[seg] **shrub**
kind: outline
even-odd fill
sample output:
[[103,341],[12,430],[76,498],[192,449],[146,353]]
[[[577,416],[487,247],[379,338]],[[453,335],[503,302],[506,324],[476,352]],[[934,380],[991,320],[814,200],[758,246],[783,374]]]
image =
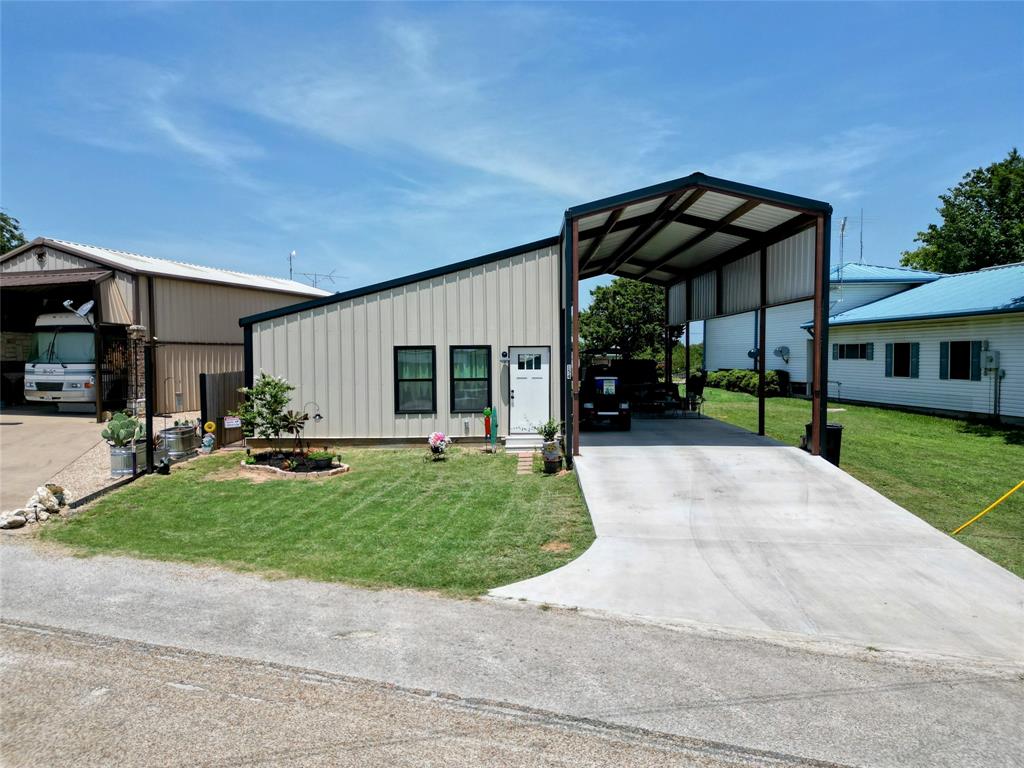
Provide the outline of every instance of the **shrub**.
[[537,433],[542,437],[545,442],[552,442],[556,440],[561,427],[561,423],[552,418],[537,427]]
[[328,450],[312,450],[307,455],[307,459],[315,461],[333,459],[334,453]]
[[255,436],[266,439],[277,439],[285,426],[285,410],[290,398],[290,394],[295,388],[284,379],[271,376],[261,372],[259,379],[251,388],[242,387],[239,391],[245,398],[236,411],[231,414],[240,418],[243,426],[243,433],[248,437]]
[[[746,369],[733,369],[712,372],[707,375],[707,386],[754,395],[758,394],[758,371]],[[788,385],[788,371],[768,370],[765,375],[765,395],[770,397],[780,395]]]

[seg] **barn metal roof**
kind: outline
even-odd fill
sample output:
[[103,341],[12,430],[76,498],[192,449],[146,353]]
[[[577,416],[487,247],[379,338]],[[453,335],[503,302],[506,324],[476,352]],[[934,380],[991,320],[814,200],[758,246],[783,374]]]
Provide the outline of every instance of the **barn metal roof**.
[[922,283],[929,282],[944,276],[942,273],[919,270],[906,267],[888,266],[865,264],[853,262],[848,262],[841,265],[834,265],[830,271],[830,278],[831,282],[858,283]]
[[40,237],[4,255],[3,261],[40,245],[57,249],[103,265],[134,274],[142,274],[213,283],[306,296],[325,296],[331,293],[296,281],[267,276],[251,274],[165,259],[134,253],[57,239]]
[[567,209],[566,222],[575,222],[579,231],[579,267],[581,280],[607,273],[668,286],[707,268],[709,264],[724,264],[813,226],[818,215],[830,215],[832,206],[825,202],[712,177],[700,173]]
[[1010,265],[989,268],[974,272],[944,276],[921,286],[841,313],[830,318],[829,326],[836,326],[982,315],[1024,311],[1024,262]]

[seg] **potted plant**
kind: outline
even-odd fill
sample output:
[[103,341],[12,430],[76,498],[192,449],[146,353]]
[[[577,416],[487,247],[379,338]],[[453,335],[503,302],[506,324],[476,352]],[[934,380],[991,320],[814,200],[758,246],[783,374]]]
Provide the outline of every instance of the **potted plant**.
[[101,437],[110,444],[111,472],[112,476],[127,476],[146,469],[146,448],[144,424],[126,412],[116,412],[101,433]]
[[331,468],[334,458],[334,454],[330,451],[325,449],[321,450],[313,450],[308,453],[306,457],[316,470],[326,470]]
[[549,474],[560,471],[562,460],[561,446],[557,440],[561,424],[554,419],[550,419],[536,429],[543,440],[542,455],[544,462],[544,471]]
[[428,444],[434,460],[441,460],[445,458],[445,454],[447,447],[451,444],[452,439],[441,432],[434,432],[428,438]]

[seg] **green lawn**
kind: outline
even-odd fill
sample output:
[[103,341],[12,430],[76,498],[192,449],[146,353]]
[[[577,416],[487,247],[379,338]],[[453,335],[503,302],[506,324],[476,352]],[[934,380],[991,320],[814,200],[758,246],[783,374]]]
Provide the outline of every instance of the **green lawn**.
[[325,480],[264,480],[260,483],[240,474],[238,453],[215,455],[174,468],[171,476],[148,476],[104,498],[81,516],[46,526],[43,536],[93,553],[119,553],[170,560],[214,563],[244,570],[371,586],[411,587],[461,595],[480,594],[490,588],[547,572],[577,557],[595,537],[574,476],[516,475],[516,459],[509,454],[486,455],[473,448],[453,448],[444,462],[425,461],[426,450],[347,449],[341,456],[354,470]]
[[[877,408],[831,403],[829,407],[846,409],[829,415],[829,422],[844,424],[841,458],[842,468],[942,531],[952,532],[1024,478],[1024,429],[999,428],[962,421]],[[959,535],[958,540],[1024,578],[1024,490],[1020,491]],[[809,400],[775,398],[766,400],[766,432],[770,437],[796,445],[810,417]],[[706,393],[705,414],[756,431],[757,425],[757,400],[750,395],[709,388]]]

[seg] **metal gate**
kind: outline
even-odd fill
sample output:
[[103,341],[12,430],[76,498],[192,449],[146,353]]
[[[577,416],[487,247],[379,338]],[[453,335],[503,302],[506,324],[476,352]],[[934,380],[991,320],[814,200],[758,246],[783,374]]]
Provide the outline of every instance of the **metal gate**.
[[97,355],[98,416],[103,410],[113,411],[123,409],[127,406],[129,383],[134,377],[134,356],[131,352],[125,326],[101,327],[98,333],[99,347]]

